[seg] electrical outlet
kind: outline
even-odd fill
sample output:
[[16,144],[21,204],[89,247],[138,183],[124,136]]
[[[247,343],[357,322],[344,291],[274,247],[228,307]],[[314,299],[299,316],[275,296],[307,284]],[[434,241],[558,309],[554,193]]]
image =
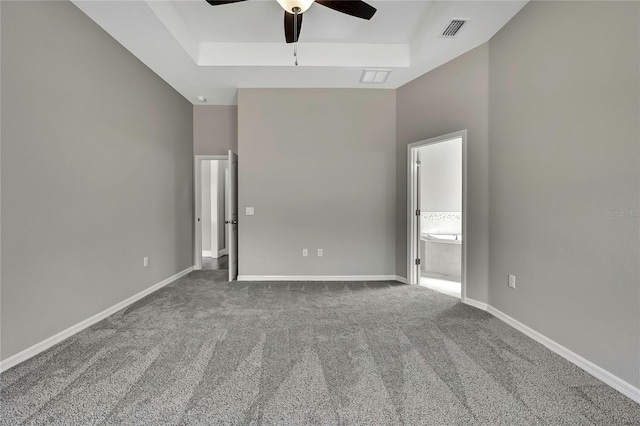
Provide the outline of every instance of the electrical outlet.
[[508,283],[509,287],[515,289],[516,287],[515,276],[510,274],[509,273],[508,279]]
[[319,257],[323,257],[323,249],[318,249],[317,252],[317,256]]
[[304,257],[308,257],[308,249],[304,248],[303,250],[302,248],[302,256]]
[[143,260],[143,267],[148,267],[149,263],[149,259],[148,257],[144,257]]
[[254,215],[254,207],[246,207],[245,211],[247,216]]

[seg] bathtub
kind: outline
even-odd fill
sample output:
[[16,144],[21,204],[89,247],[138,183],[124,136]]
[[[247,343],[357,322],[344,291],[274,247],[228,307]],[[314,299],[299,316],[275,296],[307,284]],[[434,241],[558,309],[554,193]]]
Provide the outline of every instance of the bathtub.
[[432,234],[428,233],[422,235],[422,239],[426,241],[435,241],[444,243],[461,244],[462,240],[462,234]]
[[462,238],[461,234],[440,234],[422,233],[420,242],[421,248],[421,270],[427,272],[450,276],[461,277],[461,246]]

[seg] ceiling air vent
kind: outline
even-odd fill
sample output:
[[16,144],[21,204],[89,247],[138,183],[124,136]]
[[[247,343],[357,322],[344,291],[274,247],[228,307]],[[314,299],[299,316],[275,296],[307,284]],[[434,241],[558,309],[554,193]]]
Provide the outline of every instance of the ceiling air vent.
[[442,31],[441,37],[447,38],[451,38],[455,37],[464,24],[465,24],[466,20],[457,19],[453,19],[449,24],[443,32]]
[[362,83],[371,83],[375,84],[376,83],[380,84],[385,82],[387,78],[391,71],[390,69],[364,69],[360,81]]

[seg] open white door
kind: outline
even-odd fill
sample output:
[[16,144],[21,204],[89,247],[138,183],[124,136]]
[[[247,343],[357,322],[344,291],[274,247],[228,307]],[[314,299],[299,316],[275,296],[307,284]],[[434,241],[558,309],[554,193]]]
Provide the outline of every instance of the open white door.
[[226,184],[227,185],[228,201],[226,205],[226,218],[225,223],[227,227],[227,238],[228,262],[229,282],[236,280],[238,273],[238,193],[237,189],[238,173],[238,156],[230,150],[228,151],[229,171],[229,177]]

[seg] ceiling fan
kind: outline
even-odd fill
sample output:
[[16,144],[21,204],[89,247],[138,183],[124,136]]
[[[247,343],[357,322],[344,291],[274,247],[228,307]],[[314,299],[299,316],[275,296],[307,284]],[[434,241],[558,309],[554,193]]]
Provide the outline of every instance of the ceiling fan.
[[[346,14],[363,19],[370,20],[376,12],[376,9],[362,0],[276,0],[284,10],[284,22],[285,38],[287,43],[294,43],[298,41],[300,34],[303,14],[313,3],[317,3],[321,5],[337,11]],[[246,1],[248,0],[206,0],[210,5],[215,6]]]

